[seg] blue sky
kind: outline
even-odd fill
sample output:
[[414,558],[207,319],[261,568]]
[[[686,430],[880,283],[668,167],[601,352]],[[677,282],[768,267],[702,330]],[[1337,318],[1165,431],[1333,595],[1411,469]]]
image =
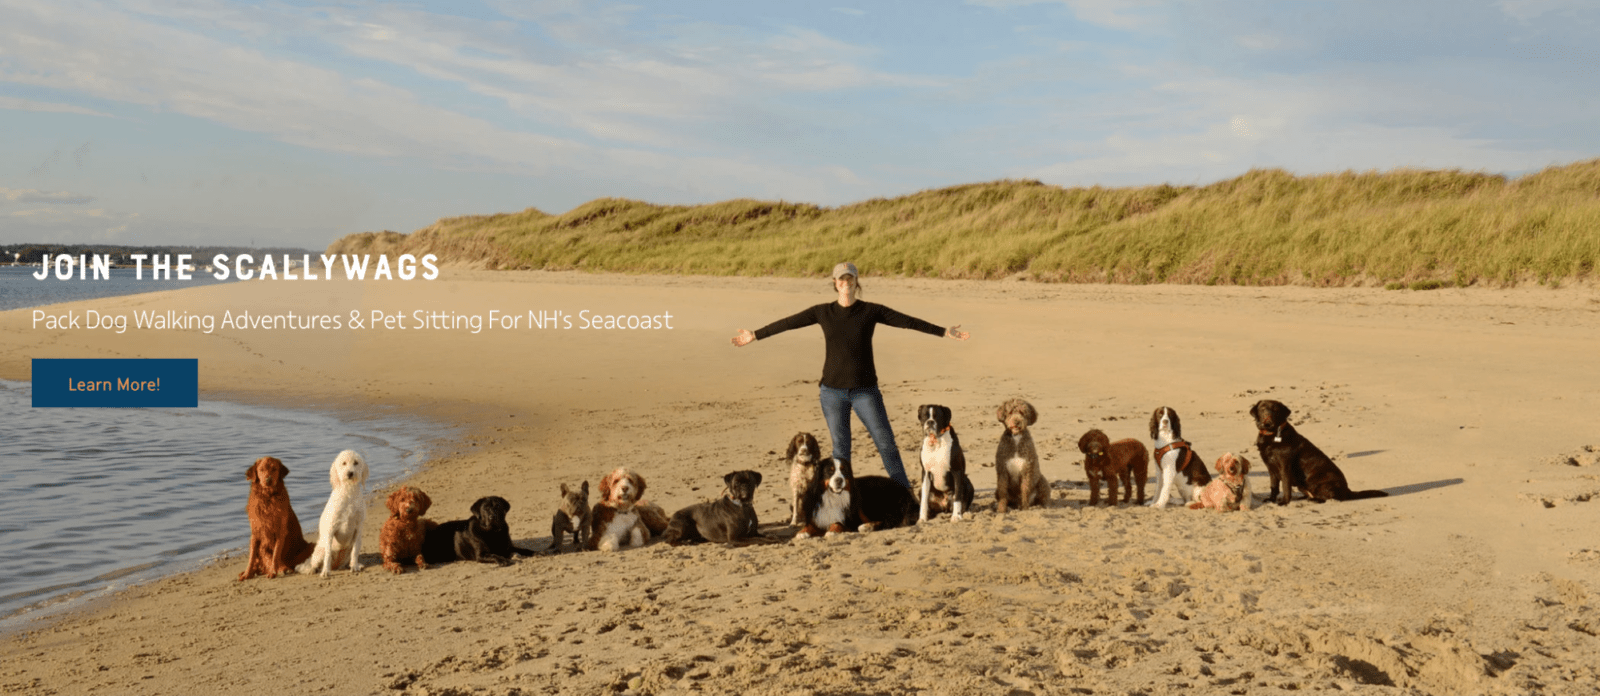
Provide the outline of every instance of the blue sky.
[[442,217],[537,208],[555,214],[601,196],[687,204],[747,197],[834,205],[964,183],[1031,177],[1059,185],[1203,184],[1269,166],[1302,174],[1405,167],[1452,168],[1516,174],[1600,156],[1600,2],[1568,0],[1331,1],[977,0],[966,2],[451,2],[445,3],[0,0],[0,241],[291,245],[319,249],[346,233],[384,229],[410,232]]

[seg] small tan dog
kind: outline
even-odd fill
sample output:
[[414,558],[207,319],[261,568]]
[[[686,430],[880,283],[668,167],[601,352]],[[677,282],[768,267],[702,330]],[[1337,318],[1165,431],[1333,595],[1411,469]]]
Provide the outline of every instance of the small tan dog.
[[1191,509],[1211,508],[1220,511],[1249,510],[1253,507],[1253,494],[1250,489],[1247,477],[1250,466],[1249,460],[1229,452],[1221,456],[1213,465],[1218,475],[1201,490],[1195,501],[1187,505]]

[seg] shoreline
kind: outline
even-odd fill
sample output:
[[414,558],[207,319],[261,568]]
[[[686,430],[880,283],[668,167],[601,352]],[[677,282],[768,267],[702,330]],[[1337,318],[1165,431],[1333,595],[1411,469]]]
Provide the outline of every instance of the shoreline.
[[[939,523],[824,543],[734,550],[710,547],[531,557],[510,568],[447,566],[393,577],[382,570],[235,583],[229,558],[0,636],[7,664],[0,685],[36,691],[218,692],[623,689],[638,678],[637,693],[878,690],[985,693],[1001,687],[1054,694],[1075,686],[1168,693],[1174,680],[1268,693],[1287,688],[1421,689],[1516,693],[1534,678],[1554,693],[1581,693],[1596,677],[1576,665],[1600,655],[1591,635],[1565,625],[1595,626],[1600,551],[1580,537],[1600,516],[1583,500],[1593,467],[1545,463],[1599,442],[1581,427],[1600,396],[1562,386],[1594,383],[1596,367],[1558,359],[1600,336],[1600,301],[1585,289],[1440,289],[1424,293],[1367,289],[1077,285],[866,278],[864,299],[974,332],[966,344],[879,331],[879,373],[901,449],[910,445],[908,412],[924,399],[954,405],[980,499],[972,524]],[[756,497],[765,530],[788,536],[786,474],[773,453],[799,428],[827,435],[815,405],[820,336],[782,336],[735,351],[727,338],[827,299],[824,280],[447,271],[434,283],[239,284],[77,302],[209,311],[225,307],[485,311],[498,304],[638,313],[663,304],[684,322],[671,334],[510,334],[474,342],[468,335],[58,334],[29,329],[17,310],[0,317],[0,378],[23,379],[31,350],[57,357],[165,357],[198,352],[207,398],[389,408],[457,426],[459,437],[405,482],[430,492],[435,520],[460,518],[473,498],[494,493],[511,500],[512,539],[542,549],[558,483],[595,482],[615,462],[642,472],[668,511],[713,494],[722,472],[753,467],[767,476]],[[1088,426],[1141,440],[1150,408],[1168,404],[1185,414],[1186,435],[1209,461],[1229,449],[1255,460],[1250,424],[1237,414],[1257,397],[1294,402],[1303,432],[1337,460],[1355,488],[1389,488],[1392,498],[1228,513],[1088,508],[1076,438]],[[991,505],[992,404],[1022,394],[1042,410],[1034,432],[1056,493],[1051,508],[996,517]],[[362,549],[372,555],[385,512],[374,489]],[[1547,658],[1531,653],[1523,620],[1547,623]],[[858,474],[880,468],[869,442],[857,432]]]
[[[0,636],[8,636],[34,624],[98,601],[105,595],[192,571],[246,551],[249,529],[207,543],[203,537],[219,537],[222,529],[194,529],[194,520],[243,524],[244,495],[232,485],[237,476],[192,472],[190,481],[153,471],[131,475],[131,465],[190,470],[204,461],[234,460],[244,448],[206,438],[167,433],[166,429],[187,422],[201,422],[247,440],[254,434],[278,431],[310,437],[297,445],[287,445],[275,454],[301,467],[323,467],[321,450],[311,454],[307,442],[328,443],[330,432],[360,432],[357,438],[341,438],[365,453],[373,466],[369,489],[384,491],[408,479],[427,465],[429,451],[445,451],[453,440],[450,424],[372,407],[339,409],[278,401],[231,399],[212,393],[194,409],[118,409],[108,415],[106,426],[85,425],[93,430],[71,447],[107,450],[101,461],[80,458],[69,463],[76,470],[110,464],[111,470],[86,478],[80,474],[53,487],[21,483],[29,479],[15,460],[3,471],[21,492],[52,496],[60,505],[90,505],[75,520],[50,517],[50,513],[14,499],[7,507],[11,522],[22,521],[33,530],[18,530],[35,543],[47,543],[62,526],[92,545],[125,549],[128,543],[146,539],[155,555],[133,556],[109,549],[96,553],[101,562],[94,578],[77,573],[76,548],[51,560],[59,572],[41,576],[37,567],[31,580],[45,585],[12,588],[0,610]],[[175,525],[138,514],[107,512],[105,506],[128,508],[103,492],[116,489],[135,493],[167,488],[168,484],[180,486],[188,507],[162,509],[160,516],[189,520]],[[32,453],[23,462],[39,460],[39,445],[56,440],[30,436],[35,428],[48,428],[49,415],[25,414],[22,422],[1,430],[19,439],[14,443]],[[164,443],[171,453],[134,460],[118,452],[118,447],[139,447],[139,437],[117,437],[135,424]],[[326,496],[325,491],[313,492],[315,472],[308,472],[292,493],[311,502]],[[84,532],[90,520],[138,530],[100,535]],[[316,532],[315,510],[300,509],[301,523]],[[26,391],[29,383],[0,380],[0,391]],[[25,398],[5,400],[5,408],[29,409]],[[38,521],[27,518],[30,509],[46,516]],[[57,465],[69,464],[57,456],[42,455]],[[209,417],[195,421],[185,410]],[[228,450],[234,457],[217,457],[218,450]]]

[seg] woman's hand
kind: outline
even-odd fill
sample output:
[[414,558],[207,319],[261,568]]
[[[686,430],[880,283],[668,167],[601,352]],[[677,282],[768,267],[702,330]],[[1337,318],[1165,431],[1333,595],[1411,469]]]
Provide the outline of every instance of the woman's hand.
[[947,329],[944,336],[964,341],[971,337],[969,332],[960,331],[960,325],[955,325]]
[[754,334],[749,331],[744,329],[740,329],[735,337],[733,337],[732,342],[735,347],[742,347],[756,340]]

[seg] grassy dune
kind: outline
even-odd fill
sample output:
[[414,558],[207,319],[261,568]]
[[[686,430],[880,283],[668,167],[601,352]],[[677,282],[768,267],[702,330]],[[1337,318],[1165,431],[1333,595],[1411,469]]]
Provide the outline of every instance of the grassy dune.
[[1047,281],[1272,285],[1386,284],[1393,287],[1593,281],[1600,258],[1600,159],[1547,169],[1518,179],[1469,172],[1406,170],[1297,177],[1280,170],[1254,170],[1240,177],[1201,187],[1060,188],[1026,180],[964,185],[830,208],[798,203],[737,200],[694,206],[664,206],[613,198],[594,200],[559,216],[530,209],[518,213],[448,218],[408,235],[391,232],[352,234],[329,246],[330,253],[436,253],[442,260],[503,269],[568,269],[653,273],[822,276],[841,259],[854,260],[866,273],[957,278],[998,278],[1020,273]]

